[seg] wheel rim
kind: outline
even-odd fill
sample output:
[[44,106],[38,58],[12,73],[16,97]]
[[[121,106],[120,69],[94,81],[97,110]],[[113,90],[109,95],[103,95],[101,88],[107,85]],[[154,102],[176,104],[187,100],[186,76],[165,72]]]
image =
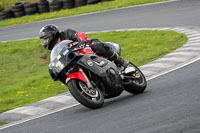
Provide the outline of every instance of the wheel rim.
[[101,95],[99,91],[100,90],[95,87],[93,88],[88,88],[88,87],[85,82],[80,81],[79,83],[80,89],[80,93],[89,100],[95,102],[97,102],[101,100]]
[[138,68],[133,65],[132,66],[131,64],[126,67],[134,67],[136,71],[130,74],[130,76],[133,76],[135,78],[131,80],[133,81],[132,82],[136,84],[140,85],[144,84],[144,79],[143,75],[139,70]]

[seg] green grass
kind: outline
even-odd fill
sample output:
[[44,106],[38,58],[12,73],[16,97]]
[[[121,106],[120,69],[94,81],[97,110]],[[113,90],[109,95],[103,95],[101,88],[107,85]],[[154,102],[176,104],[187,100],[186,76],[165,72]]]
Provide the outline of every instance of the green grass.
[[28,3],[31,2],[35,2],[39,0],[0,0],[0,5],[4,6],[6,8],[11,7],[11,3],[12,4],[19,1],[24,1]]
[[[0,43],[0,85],[1,83],[0,92],[0,112],[2,112],[21,106],[44,99],[48,97],[56,95],[67,91],[67,87],[59,82],[54,82],[49,75],[48,70],[49,56],[49,52],[43,48],[39,40],[37,39],[30,39],[32,40],[21,41],[17,41],[4,43]],[[93,34],[89,34],[87,38],[98,38],[102,41],[108,41],[115,42],[120,44],[122,48],[122,56],[127,59],[139,66],[145,64],[163,56],[168,53],[183,45],[187,41],[187,37],[183,34],[180,34],[173,31],[158,31],[140,31],[118,32],[106,32]]]
[[[105,2],[101,2],[97,4],[93,5],[89,5],[76,8],[63,10],[63,9],[59,11],[52,12],[41,14],[37,14],[29,16],[25,16],[18,18],[14,18],[1,21],[0,22],[0,27],[4,27],[5,26],[21,24],[25,23],[29,23],[37,21],[49,19],[63,17],[71,16],[76,15],[93,12],[98,11],[100,11],[112,9],[123,7],[125,7],[133,5],[137,5],[147,3],[158,2],[163,1],[167,1],[165,0],[115,0],[113,1]],[[9,1],[7,0],[4,2]],[[14,0],[16,1],[18,0]]]
[[1,123],[0,121],[0,126],[2,126],[8,123]]
[[143,31],[123,32],[111,32],[105,33],[107,32],[102,33],[98,33],[94,35],[90,36],[93,38],[98,38],[101,40],[105,41],[109,41],[117,43],[121,45],[122,53],[122,55],[124,58],[133,62],[137,65],[140,66],[159,58],[168,53],[169,53],[179,47],[187,41],[186,36],[183,34],[179,34],[173,31],[160,31],[154,30],[152,31]]

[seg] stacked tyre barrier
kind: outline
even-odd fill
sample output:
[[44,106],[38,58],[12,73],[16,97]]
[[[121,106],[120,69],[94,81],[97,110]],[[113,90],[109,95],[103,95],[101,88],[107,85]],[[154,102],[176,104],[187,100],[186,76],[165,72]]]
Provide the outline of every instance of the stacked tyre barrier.
[[62,7],[62,1],[58,0],[54,0],[51,2],[49,2],[49,6],[50,12],[57,11],[59,11]]
[[75,0],[75,7],[85,6],[87,4],[87,0]]
[[2,9],[0,12],[0,20],[8,19],[14,17],[14,15],[12,11],[10,10],[12,9]]
[[63,5],[63,9],[69,9],[74,8],[75,2],[74,0],[62,0]]
[[109,1],[114,1],[112,0],[101,0],[102,2]]
[[95,4],[101,1],[102,0],[87,0],[87,4]]
[[20,17],[25,15],[24,4],[26,3],[24,1],[20,1],[18,2],[17,2],[11,5],[11,9],[13,12],[15,17]]
[[49,2],[46,0],[40,0],[38,3],[38,12],[41,13],[49,12]]
[[17,17],[21,17],[25,15],[32,15],[37,13],[41,13],[50,12],[58,11],[61,9],[69,9],[73,8],[87,5],[91,4],[95,4],[99,2],[110,1],[112,0],[38,0],[38,2],[27,3],[24,1],[22,1],[16,2],[11,5],[11,8],[5,9],[0,5],[0,20],[8,19],[10,18]]
[[37,13],[38,13],[38,7],[37,2],[32,2],[34,3],[26,3],[24,6],[25,11],[26,15],[31,15]]

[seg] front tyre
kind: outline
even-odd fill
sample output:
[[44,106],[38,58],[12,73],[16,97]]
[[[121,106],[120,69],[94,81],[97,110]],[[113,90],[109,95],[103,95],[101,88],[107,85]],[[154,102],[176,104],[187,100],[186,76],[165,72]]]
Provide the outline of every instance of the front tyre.
[[135,72],[131,73],[128,75],[126,75],[130,77],[129,79],[130,83],[126,85],[125,86],[125,90],[130,93],[134,94],[138,94],[143,93],[147,86],[147,82],[145,77],[138,67],[131,63],[130,64],[128,67],[133,67],[135,68]]
[[101,91],[101,90],[94,86],[95,87],[91,89],[91,88],[89,89],[86,83],[80,80],[75,79],[71,79],[68,83],[67,85],[69,90],[72,95],[78,102],[87,107],[93,109],[97,109],[102,107],[104,103],[104,97]]

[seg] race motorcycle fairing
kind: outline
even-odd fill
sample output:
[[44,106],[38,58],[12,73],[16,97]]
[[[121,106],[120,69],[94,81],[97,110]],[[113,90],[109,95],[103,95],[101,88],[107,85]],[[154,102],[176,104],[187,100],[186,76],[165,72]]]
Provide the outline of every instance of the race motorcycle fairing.
[[[59,80],[68,86],[69,91],[76,100],[86,107],[94,109],[102,107],[104,102],[104,98],[110,98],[118,96],[125,90],[131,93],[135,94],[142,93],[145,89],[147,84],[144,76],[140,70],[134,64],[130,63],[129,67],[134,69],[123,71],[119,68],[113,62],[106,59],[95,54],[89,46],[74,45],[72,41],[66,40],[58,44],[54,47],[51,53],[49,69],[50,74],[54,81]],[[120,55],[121,51],[120,47],[118,44],[107,42],[108,45],[116,52]]]

